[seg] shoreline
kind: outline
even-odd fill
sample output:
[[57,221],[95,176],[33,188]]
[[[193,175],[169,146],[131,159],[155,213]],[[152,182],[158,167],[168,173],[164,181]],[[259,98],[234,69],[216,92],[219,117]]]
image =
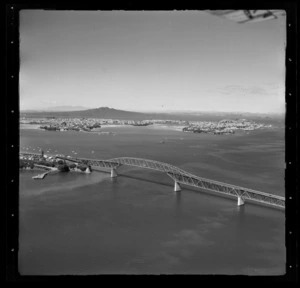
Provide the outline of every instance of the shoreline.
[[[19,168],[19,171],[28,171],[39,172],[44,171],[44,172],[49,174],[52,173],[50,174],[64,173],[56,169],[51,169],[49,170],[45,168],[35,167],[31,169],[30,167],[25,167],[27,168]],[[88,173],[84,171],[78,171],[73,169],[69,169],[71,170],[65,173],[69,173],[70,172],[75,173],[86,174],[90,174],[94,171],[98,172],[96,171],[98,170],[94,170],[89,173]]]
[[[183,128],[187,127],[184,125],[180,125],[154,124],[146,126],[137,126],[124,124],[118,125],[114,124],[102,125],[101,128],[96,128],[100,130],[94,131],[84,131],[68,130],[62,131],[58,130],[48,131],[36,126],[40,126],[41,125],[33,124],[21,124],[20,126],[20,130],[38,130],[48,132],[67,132],[88,133],[102,135],[114,135],[117,133],[114,131],[108,131],[105,129],[110,128],[135,128],[139,129],[139,127],[143,127],[144,129],[159,130],[165,130],[181,132],[188,133],[192,133],[197,134],[192,131],[183,131]],[[232,129],[237,133],[251,133],[255,131],[262,130],[273,130],[279,127],[259,127],[261,128],[246,130],[242,129]],[[202,134],[213,134],[217,136],[219,135],[213,133],[213,132],[208,133],[202,132],[198,134]],[[22,127],[22,125],[26,125],[26,127]],[[233,133],[228,133],[231,134],[235,134]]]

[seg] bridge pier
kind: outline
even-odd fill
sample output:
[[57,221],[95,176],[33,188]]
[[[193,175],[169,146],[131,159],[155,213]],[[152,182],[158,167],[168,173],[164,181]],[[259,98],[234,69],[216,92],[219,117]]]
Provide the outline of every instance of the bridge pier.
[[237,205],[240,206],[244,205],[245,203],[244,199],[240,196],[238,196],[238,198]]
[[111,178],[117,177],[117,172],[115,168],[111,168]]
[[[176,192],[181,190],[179,183],[182,184],[199,188],[202,190],[208,190],[217,193],[226,194],[229,196],[237,197],[237,206],[239,207],[243,205],[248,201],[269,206],[276,208],[285,209],[285,197],[275,195],[255,190],[219,182],[199,177],[172,165],[152,160],[139,158],[125,157],[116,158],[105,160],[93,159],[89,159],[73,157],[56,154],[57,155],[50,155],[55,158],[53,159],[77,163],[75,165],[80,164],[105,168],[105,171],[109,173],[109,169],[111,169],[111,177],[116,179],[117,173],[117,168],[122,165],[126,165],[143,168],[151,169],[165,173],[174,181],[174,191]],[[26,160],[33,160],[35,165],[41,159],[41,154],[26,152],[19,152],[19,158]],[[89,172],[87,168],[86,173]]]
[[174,184],[174,191],[177,192],[181,191],[181,188],[178,182],[175,181]]

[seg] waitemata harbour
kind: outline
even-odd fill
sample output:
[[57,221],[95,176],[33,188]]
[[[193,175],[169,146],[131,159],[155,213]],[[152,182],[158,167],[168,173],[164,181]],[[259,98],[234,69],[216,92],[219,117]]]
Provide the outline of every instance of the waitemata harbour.
[[[231,199],[201,192],[195,187],[181,186],[181,191],[174,192],[174,180],[162,172],[131,166],[123,165],[117,168],[117,178],[102,169],[93,168],[91,173],[50,173],[42,180],[31,179],[40,172],[30,169],[20,170],[20,234],[19,269],[21,273],[33,275],[86,274],[154,274],[158,273],[209,274],[283,274],[285,267],[284,214],[280,210],[254,204],[246,200],[245,205],[239,206]],[[29,153],[39,153],[67,155],[74,158],[111,159],[124,156],[147,159],[167,163],[201,177],[284,197],[284,138],[281,130],[273,129],[223,136],[188,133],[167,129],[153,129],[149,127],[112,127],[102,129],[115,134],[78,133],[74,131],[58,132],[35,129],[21,129],[20,150]]]

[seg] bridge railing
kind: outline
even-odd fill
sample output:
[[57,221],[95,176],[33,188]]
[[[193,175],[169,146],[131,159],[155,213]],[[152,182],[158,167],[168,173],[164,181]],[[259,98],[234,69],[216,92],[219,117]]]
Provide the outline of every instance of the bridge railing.
[[283,208],[285,207],[285,198],[280,196],[275,195],[253,190],[251,189],[240,187],[224,183],[218,182],[214,182],[206,181],[199,177],[194,177],[172,174],[168,175],[176,181],[183,184],[197,187],[206,190],[219,193],[226,194],[231,196],[240,197],[256,202],[263,203],[269,205],[278,207]]
[[[251,201],[258,202],[278,207],[285,208],[285,197],[259,191],[225,183],[209,179],[196,176],[177,167],[169,164],[157,161],[140,158],[126,157],[115,158],[107,160],[103,160],[83,158],[60,156],[54,156],[57,158],[77,162],[85,162],[87,165],[96,166],[107,168],[115,168],[121,165],[127,165],[141,168],[145,168],[166,173],[175,181],[186,185],[193,186],[206,190],[220,193],[251,200]],[[41,155],[36,153],[21,153],[24,155],[31,155],[35,157],[41,157]]]
[[[137,163],[133,163],[127,160],[127,158],[123,157],[121,158],[117,158],[108,160],[108,161],[117,162],[121,164],[147,168],[152,169],[159,170],[163,172],[169,173],[173,173],[178,172],[180,177],[181,176],[185,176],[198,181],[205,182],[210,184],[214,184],[220,186],[225,186],[232,190],[233,189],[245,190],[246,191],[250,193],[255,193],[267,197],[271,196],[282,200],[286,199],[283,197],[272,194],[259,191],[238,186],[221,182],[201,177],[192,174],[179,168],[169,164],[157,161],[138,158],[134,158],[134,159],[139,160],[143,163],[144,162],[146,162],[146,164]],[[149,165],[151,162],[158,165],[153,167],[154,166]]]

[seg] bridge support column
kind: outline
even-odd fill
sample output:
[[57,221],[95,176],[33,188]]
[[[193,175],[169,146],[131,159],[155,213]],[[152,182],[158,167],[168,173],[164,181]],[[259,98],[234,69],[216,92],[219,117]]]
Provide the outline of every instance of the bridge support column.
[[111,168],[111,178],[117,177],[117,172],[115,168]]
[[181,191],[181,188],[178,182],[175,181],[174,184],[174,191],[177,192]]
[[240,196],[238,196],[238,198],[237,205],[240,206],[244,205],[245,203],[244,199]]

